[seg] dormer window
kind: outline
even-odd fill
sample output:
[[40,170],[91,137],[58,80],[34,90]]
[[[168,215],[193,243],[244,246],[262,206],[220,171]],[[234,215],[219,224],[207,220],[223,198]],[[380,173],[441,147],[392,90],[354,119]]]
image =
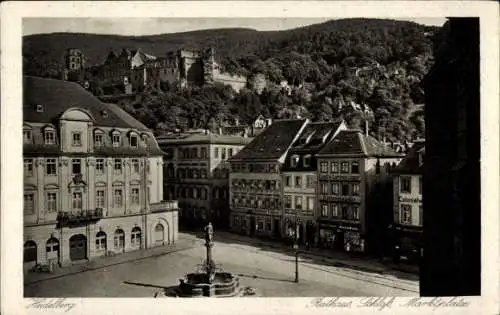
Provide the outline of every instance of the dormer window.
[[34,107],[36,108],[36,112],[43,112],[44,110],[44,109],[43,105],[39,104],[38,104]]
[[31,143],[32,141],[32,130],[28,129],[23,129],[23,142],[26,143]]
[[73,132],[72,135],[72,146],[82,146],[82,136],[81,132]]
[[96,132],[94,135],[94,146],[96,147],[100,147],[104,145],[104,134],[101,132]]
[[147,145],[148,135],[144,134],[142,134],[141,137],[141,139],[145,147],[147,147]]
[[55,144],[55,130],[49,129],[44,131],[44,143],[50,145]]
[[310,167],[311,165],[311,155],[307,155],[303,157],[305,158],[304,159],[303,161],[304,167]]
[[133,134],[131,134],[130,137],[130,146],[134,148],[136,148],[138,145],[138,139],[137,135]]
[[295,155],[291,157],[291,167],[295,167],[297,166],[299,161],[299,156],[297,155]]
[[108,116],[108,115],[107,111],[103,110],[101,113],[101,115],[105,118],[109,117]]
[[120,145],[120,132],[118,131],[113,131],[112,136],[112,143],[113,147],[119,147]]

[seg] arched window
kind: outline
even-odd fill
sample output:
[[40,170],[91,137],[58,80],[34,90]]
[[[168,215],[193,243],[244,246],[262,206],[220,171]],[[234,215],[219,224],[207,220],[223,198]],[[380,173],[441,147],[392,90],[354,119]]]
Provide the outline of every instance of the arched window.
[[96,246],[96,250],[101,251],[105,251],[107,248],[107,237],[105,232],[101,231],[96,234],[96,240],[95,242]]
[[114,237],[114,245],[115,249],[123,250],[125,245],[125,234],[123,230],[119,229],[118,228],[115,232]]
[[27,241],[24,245],[24,262],[36,262],[37,260],[37,245],[34,241],[30,240],[31,241]]
[[131,246],[134,248],[140,248],[141,244],[141,230],[139,227],[135,227],[132,229],[131,236]]
[[164,240],[164,228],[162,224],[160,223],[158,223],[155,227],[155,236],[154,238],[156,243],[162,243]]

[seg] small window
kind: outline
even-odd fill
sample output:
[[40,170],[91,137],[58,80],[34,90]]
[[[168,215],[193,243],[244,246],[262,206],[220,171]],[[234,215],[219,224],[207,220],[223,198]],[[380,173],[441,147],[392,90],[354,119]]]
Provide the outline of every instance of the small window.
[[132,168],[134,173],[138,174],[140,172],[140,168],[139,165],[140,167],[139,160],[137,159],[132,159]]
[[51,158],[46,160],[46,175],[50,176],[54,176],[57,175],[57,168],[56,159]]
[[351,165],[351,173],[356,174],[360,173],[359,172],[359,162],[352,162]]
[[33,176],[33,159],[24,159],[24,176],[29,177]]
[[331,165],[331,172],[334,173],[338,173],[339,171],[339,163],[337,162],[332,162]]
[[50,145],[55,144],[55,131],[53,130],[46,130],[44,133],[44,140],[45,144],[49,144]]
[[133,135],[131,135],[130,138],[130,146],[134,148],[136,148],[138,145],[138,141],[137,136]]
[[327,194],[329,193],[328,188],[328,184],[326,183],[321,183],[321,190],[322,194]]
[[284,198],[285,207],[286,209],[290,209],[292,206],[291,200],[291,196],[287,195],[285,195]]
[[139,205],[139,188],[132,188],[131,191],[131,203],[134,205]]
[[105,206],[105,193],[104,189],[97,189],[96,192],[96,208],[104,208]]
[[55,192],[48,192],[46,196],[47,200],[46,199],[47,205],[47,212],[52,213],[57,211],[57,193]]
[[302,208],[302,198],[303,200],[302,196],[296,196],[295,199],[295,209],[301,210]]
[[400,188],[401,193],[411,193],[411,178],[409,177],[401,177],[401,190]]
[[295,187],[297,188],[301,188],[302,186],[302,177],[300,176],[295,176]]
[[103,134],[102,134],[99,133],[94,135],[94,146],[96,147],[100,147],[104,145],[104,141]]
[[36,111],[39,112],[43,112],[44,110],[44,109],[43,105],[39,104],[37,104],[36,107]]
[[332,184],[332,195],[339,195],[339,189],[340,191],[339,187],[340,189],[339,183],[335,182],[333,183]]
[[112,143],[113,147],[119,147],[120,145],[120,134],[118,133],[113,133],[112,136]]
[[105,167],[104,159],[102,158],[97,158],[96,161],[96,173],[99,174],[104,174],[104,165]]
[[344,196],[348,196],[349,194],[349,184],[342,184],[342,195]]
[[72,146],[82,146],[82,136],[81,132],[73,132],[72,135]]
[[73,192],[72,195],[72,208],[75,210],[81,210],[82,208],[82,193],[80,192]]
[[341,165],[341,173],[349,173],[349,163],[347,162],[342,162]]
[[306,175],[306,187],[309,188],[315,188],[315,179],[314,175]]
[[295,155],[291,157],[290,163],[291,167],[297,167],[299,160],[299,156]]
[[120,159],[115,159],[114,162],[114,170],[115,174],[121,174],[122,172],[122,160]]
[[31,143],[32,141],[32,131],[28,129],[24,129],[23,132],[23,142],[26,143]]
[[81,174],[81,160],[79,159],[73,159],[72,162],[72,175]]
[[326,204],[322,204],[321,207],[321,216],[324,217],[328,217],[328,205]]
[[328,163],[326,162],[322,162],[321,161],[320,166],[321,173],[328,173]]
[[352,194],[356,196],[360,195],[359,194],[360,186],[358,183],[354,183],[353,185],[352,183]]
[[35,194],[33,193],[25,193],[24,196],[24,201],[23,205],[24,209],[24,214],[28,214],[29,215],[34,214],[34,198]]
[[304,167],[310,167],[311,165],[311,156],[309,155],[308,155],[304,156],[304,158],[303,163]]
[[332,216],[335,217],[339,217],[339,205],[337,204],[333,204],[331,205],[332,207]]
[[207,150],[204,146],[202,149],[201,147],[201,157],[202,159],[206,159],[207,157]]

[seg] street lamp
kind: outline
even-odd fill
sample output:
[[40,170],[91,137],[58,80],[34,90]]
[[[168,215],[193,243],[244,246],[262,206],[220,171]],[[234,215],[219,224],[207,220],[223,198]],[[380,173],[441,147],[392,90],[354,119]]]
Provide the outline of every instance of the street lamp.
[[296,212],[295,225],[295,240],[294,244],[295,254],[295,283],[298,283],[299,281],[299,268],[298,264],[299,244],[299,228],[298,215]]

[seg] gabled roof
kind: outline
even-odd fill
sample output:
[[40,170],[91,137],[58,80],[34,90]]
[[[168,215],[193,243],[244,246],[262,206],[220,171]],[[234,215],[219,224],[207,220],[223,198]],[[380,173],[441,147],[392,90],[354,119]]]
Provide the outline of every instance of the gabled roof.
[[343,122],[343,120],[338,120],[331,122],[317,122],[309,123],[302,132],[297,140],[292,146],[289,153],[296,153],[307,152],[313,154],[317,153],[317,151],[327,143],[330,138],[337,130]]
[[343,130],[318,152],[317,156],[342,156],[365,157],[403,157],[404,155],[400,153],[397,153],[374,138],[373,137],[364,135],[360,130]]
[[423,174],[424,168],[423,158],[425,155],[425,142],[419,142],[415,143],[409,151],[407,155],[393,171],[393,173],[398,174]]
[[299,133],[307,122],[307,119],[303,119],[299,120],[278,120],[276,121],[265,129],[251,142],[230,159],[230,161],[245,160],[278,160],[284,155],[293,143]]

